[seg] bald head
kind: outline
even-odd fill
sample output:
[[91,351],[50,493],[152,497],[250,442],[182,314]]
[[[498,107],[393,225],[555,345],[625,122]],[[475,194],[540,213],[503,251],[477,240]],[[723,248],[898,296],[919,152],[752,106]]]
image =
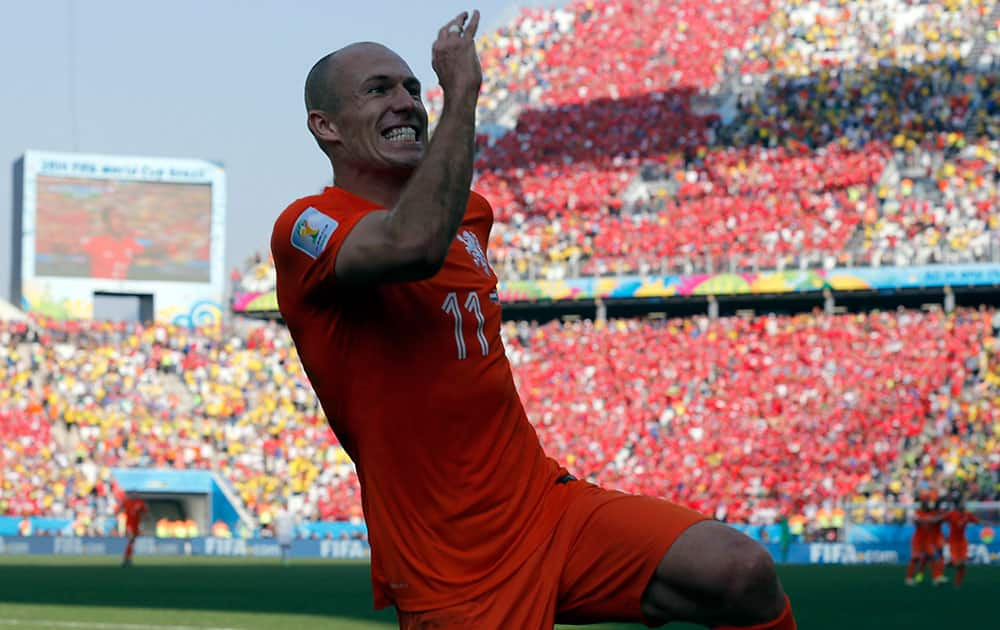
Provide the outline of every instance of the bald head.
[[395,52],[381,44],[373,42],[356,42],[328,54],[316,62],[307,76],[304,92],[306,111],[317,110],[335,114],[343,99],[339,89],[345,78],[344,73],[355,66],[355,62],[374,52],[388,53],[397,56]]
[[329,78],[332,73],[331,68],[334,64],[335,52],[328,54],[317,61],[311,69],[307,77],[304,90],[305,104],[307,111],[317,109],[325,111],[331,111],[337,107],[336,96],[330,94],[330,88],[332,83]]
[[386,120],[414,126],[420,133],[426,131],[426,112],[420,100],[420,84],[405,61],[391,49],[375,42],[357,42],[330,53],[315,63],[307,76],[304,91],[308,128],[321,149],[332,160],[336,158],[343,163],[345,155],[350,159],[365,152],[374,156],[379,152],[374,146],[386,140],[379,135],[385,130]]

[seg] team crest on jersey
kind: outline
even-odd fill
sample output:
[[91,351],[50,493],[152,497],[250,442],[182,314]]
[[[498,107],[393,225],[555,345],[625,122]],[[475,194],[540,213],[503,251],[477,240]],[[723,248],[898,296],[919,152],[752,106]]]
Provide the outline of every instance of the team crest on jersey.
[[291,243],[295,248],[316,259],[326,246],[331,236],[339,224],[336,220],[324,214],[312,206],[301,213],[293,226],[291,236]]
[[467,252],[473,259],[475,263],[487,276],[491,275],[491,269],[485,254],[482,249],[477,237],[470,230],[462,230],[458,235],[458,239],[463,243]]

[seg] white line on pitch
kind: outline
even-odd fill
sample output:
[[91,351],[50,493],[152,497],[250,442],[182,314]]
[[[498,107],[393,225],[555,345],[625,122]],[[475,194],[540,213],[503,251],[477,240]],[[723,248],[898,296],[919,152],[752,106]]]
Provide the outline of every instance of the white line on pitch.
[[234,628],[228,628],[197,626],[138,624],[124,623],[82,622],[48,620],[6,619],[0,619],[0,625],[15,626],[40,626],[58,628],[111,630],[238,630]]

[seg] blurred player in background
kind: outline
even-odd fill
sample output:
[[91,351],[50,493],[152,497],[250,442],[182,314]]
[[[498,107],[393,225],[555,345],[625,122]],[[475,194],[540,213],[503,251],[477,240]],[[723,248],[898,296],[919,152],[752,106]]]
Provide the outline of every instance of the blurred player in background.
[[768,552],[735,529],[668,501],[610,491],[577,479],[544,453],[520,400],[501,338],[497,280],[485,254],[494,216],[488,201],[470,190],[475,144],[475,113],[482,76],[474,39],[480,14],[462,14],[442,27],[432,48],[433,65],[444,93],[444,108],[431,143],[418,79],[399,55],[376,43],[357,43],[322,58],[311,70],[304,86],[309,129],[333,166],[335,185],[291,204],[276,221],[271,242],[276,267],[278,303],[308,377],[339,440],[357,466],[372,553],[371,566],[376,608],[395,604],[401,628],[551,629],[554,622],[642,621],[653,627],[682,619],[718,628],[751,626],[760,630],[793,630],[796,623]]
[[935,585],[947,580],[943,575],[943,559],[941,549],[942,536],[941,527],[943,515],[937,507],[935,498],[928,493],[922,496],[920,505],[914,515],[914,531],[911,541],[911,557],[904,582],[909,587],[922,582],[925,568],[930,564],[932,577]]
[[948,542],[950,554],[950,565],[955,568],[954,583],[956,588],[960,587],[964,579],[966,571],[966,562],[968,554],[968,543],[966,535],[966,528],[968,524],[981,522],[976,516],[966,510],[964,499],[960,499],[952,510],[947,513],[944,520],[949,525]]
[[935,586],[945,583],[949,580],[944,574],[945,563],[944,556],[945,537],[943,531],[943,526],[946,515],[944,508],[945,501],[933,492],[931,499],[931,511],[932,517],[930,525],[930,536],[933,552],[930,562],[932,579]]
[[290,550],[295,533],[295,528],[296,524],[295,519],[288,507],[287,502],[284,502],[281,506],[274,520],[274,527],[275,537],[281,550],[282,563],[287,566],[290,559]]
[[121,511],[125,515],[126,523],[126,530],[127,542],[122,563],[123,568],[132,566],[134,545],[135,539],[141,535],[141,524],[142,516],[148,511],[148,507],[145,501],[140,498],[126,494],[122,502]]
[[783,510],[777,522],[779,529],[780,561],[786,564],[791,542],[791,531],[789,521],[790,516],[788,512]]
[[104,278],[118,280],[126,279],[133,259],[145,250],[145,246],[133,237],[126,227],[119,210],[107,206],[102,213],[97,235],[85,240],[82,250],[88,254],[90,261],[90,275],[94,278]]

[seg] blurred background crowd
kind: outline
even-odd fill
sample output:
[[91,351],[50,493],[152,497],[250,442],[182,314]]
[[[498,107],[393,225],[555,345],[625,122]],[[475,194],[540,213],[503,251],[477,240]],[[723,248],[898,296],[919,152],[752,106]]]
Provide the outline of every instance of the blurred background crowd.
[[[527,9],[480,41],[484,78],[479,114],[476,188],[493,204],[496,220],[487,252],[501,282],[593,276],[981,262],[1000,262],[1000,2],[983,0],[576,0],[556,9]],[[901,523],[915,498],[929,488],[961,487],[971,499],[1000,500],[1000,312],[987,308],[645,320],[623,319],[560,323],[507,322],[504,333],[520,392],[546,450],[575,474],[611,487],[679,500],[729,522],[764,524],[785,518],[802,532],[821,532],[845,522]],[[199,468],[221,471],[262,524],[286,504],[307,520],[359,520],[361,505],[354,468],[324,421],[286,331],[280,325],[240,322],[206,328],[43,320],[3,325],[0,339],[0,514],[69,516],[85,524],[116,512],[109,471],[116,466]],[[235,292],[265,293],[274,289],[274,268],[261,253],[230,275]],[[433,89],[426,96],[432,122],[441,110],[444,95]]]
[[[821,511],[847,510],[854,522],[890,522],[905,516],[893,506],[911,503],[922,489],[960,485],[972,499],[1000,500],[1000,313],[992,309],[960,309],[952,313],[905,310],[861,314],[740,317],[557,323],[508,322],[503,329],[517,384],[546,452],[580,476],[611,487],[679,500],[728,521],[761,525],[797,513],[813,522]],[[266,525],[284,504],[306,520],[350,520],[362,517],[357,477],[317,406],[286,330],[273,324],[195,331],[164,325],[42,322],[7,325],[0,334],[0,464],[6,472],[0,483],[0,512],[15,515],[69,517],[95,523],[117,512],[109,471],[116,466],[217,470],[230,479],[247,507]]]
[[[660,2],[617,0],[610,2],[570,2],[565,8],[526,10],[512,22],[483,37],[481,51],[485,76],[479,113],[481,130],[475,187],[493,203],[497,219],[489,249],[496,269],[507,279],[560,279],[584,275],[655,274],[864,265],[906,265],[942,262],[997,262],[1000,258],[996,211],[1000,181],[1000,35],[1000,5],[992,0],[935,2],[900,0],[822,2],[746,0]],[[443,102],[439,88],[427,95],[433,120]],[[253,285],[266,268],[237,271]]]

